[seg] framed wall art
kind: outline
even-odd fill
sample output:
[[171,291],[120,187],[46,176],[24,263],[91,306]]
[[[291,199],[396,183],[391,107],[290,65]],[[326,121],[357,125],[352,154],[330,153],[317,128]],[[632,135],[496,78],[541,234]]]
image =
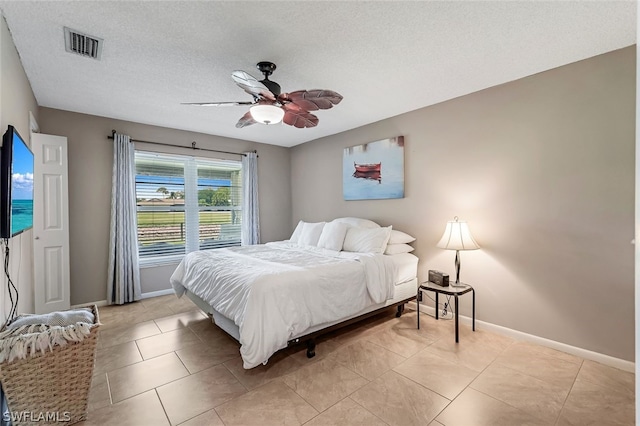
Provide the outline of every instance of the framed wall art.
[[404,136],[390,138],[345,148],[343,155],[343,194],[345,200],[389,199],[404,198]]

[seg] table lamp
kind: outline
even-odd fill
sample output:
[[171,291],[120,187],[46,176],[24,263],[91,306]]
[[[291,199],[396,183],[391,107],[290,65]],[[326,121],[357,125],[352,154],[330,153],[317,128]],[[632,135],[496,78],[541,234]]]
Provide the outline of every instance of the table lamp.
[[455,287],[461,287],[459,278],[460,272],[460,259],[459,250],[474,250],[480,248],[472,236],[466,221],[459,221],[457,216],[455,216],[453,221],[448,222],[444,233],[440,241],[438,242],[437,247],[449,250],[456,250],[455,262],[456,274],[455,284],[451,285]]

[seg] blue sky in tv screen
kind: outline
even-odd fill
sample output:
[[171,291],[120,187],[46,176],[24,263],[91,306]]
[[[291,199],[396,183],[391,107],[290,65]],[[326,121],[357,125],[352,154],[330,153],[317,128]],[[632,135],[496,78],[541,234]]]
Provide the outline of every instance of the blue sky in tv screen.
[[11,234],[13,235],[33,226],[33,182],[34,158],[32,154],[18,135],[14,133],[13,138],[13,159],[12,163],[11,196],[12,200],[11,211]]
[[28,149],[18,136],[14,132],[13,151],[12,178],[12,200],[33,200],[33,172],[34,170],[33,155]]

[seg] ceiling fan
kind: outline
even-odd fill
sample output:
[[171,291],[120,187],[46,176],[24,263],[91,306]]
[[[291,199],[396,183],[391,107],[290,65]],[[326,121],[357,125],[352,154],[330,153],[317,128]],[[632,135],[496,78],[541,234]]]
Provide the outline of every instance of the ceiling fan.
[[329,109],[338,104],[343,98],[339,93],[329,90],[301,90],[288,93],[281,93],[281,88],[279,84],[268,79],[277,66],[273,63],[264,61],[257,64],[257,68],[263,73],[264,79],[260,81],[244,71],[239,70],[233,71],[231,75],[236,84],[253,96],[253,101],[223,102],[183,103],[183,105],[214,106],[239,106],[250,105],[249,111],[235,124],[238,129],[257,123],[268,124],[275,124],[281,122],[299,128],[315,127],[319,121],[318,117],[308,112],[323,109]]

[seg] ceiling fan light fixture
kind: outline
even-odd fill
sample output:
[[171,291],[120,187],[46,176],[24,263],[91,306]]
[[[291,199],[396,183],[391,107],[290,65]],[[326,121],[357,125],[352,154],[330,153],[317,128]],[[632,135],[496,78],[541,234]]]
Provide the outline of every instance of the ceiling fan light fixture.
[[276,124],[282,121],[285,114],[283,109],[274,105],[255,105],[250,108],[250,113],[253,119],[257,122],[264,124]]
[[280,85],[267,78],[276,69],[276,65],[266,61],[257,63],[257,67],[265,77],[261,82],[243,70],[236,70],[231,73],[232,80],[241,88],[253,98],[252,102],[211,102],[189,103],[185,105],[216,106],[227,106],[252,105],[236,123],[235,128],[243,128],[258,123],[267,125],[281,123],[298,128],[311,128],[316,126],[319,121],[318,117],[309,111],[329,109],[340,103],[343,98],[340,94],[331,90],[300,90],[282,94]]

